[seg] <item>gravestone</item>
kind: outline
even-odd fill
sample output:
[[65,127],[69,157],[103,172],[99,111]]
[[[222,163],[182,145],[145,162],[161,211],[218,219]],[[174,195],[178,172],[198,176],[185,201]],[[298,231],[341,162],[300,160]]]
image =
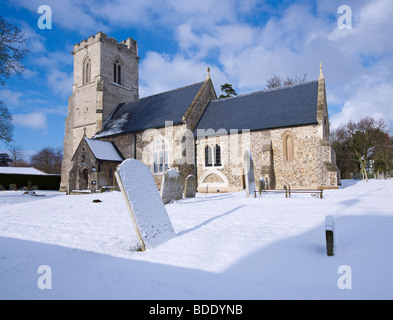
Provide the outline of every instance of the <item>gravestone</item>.
[[191,198],[195,197],[196,193],[196,179],[194,175],[190,175],[186,177],[185,184],[184,197],[187,198]]
[[140,242],[142,251],[157,246],[169,240],[175,236],[175,233],[168,215],[159,193],[153,177],[148,166],[137,160],[133,159],[127,159],[119,165],[115,173],[118,184],[123,195],[130,213],[131,219]]
[[254,195],[255,189],[256,191],[255,183],[254,170],[254,166],[252,157],[251,152],[250,150],[246,150],[244,154],[243,162],[244,172],[245,182],[246,192],[246,196],[249,197],[250,195]]
[[165,205],[173,200],[177,200],[182,199],[183,195],[183,187],[181,179],[181,175],[180,172],[174,169],[168,169],[164,174],[162,178],[161,193],[162,200]]
[[329,215],[330,216],[326,216],[325,221],[326,244],[327,251],[327,255],[330,256],[334,256],[334,241],[335,225],[333,216]]

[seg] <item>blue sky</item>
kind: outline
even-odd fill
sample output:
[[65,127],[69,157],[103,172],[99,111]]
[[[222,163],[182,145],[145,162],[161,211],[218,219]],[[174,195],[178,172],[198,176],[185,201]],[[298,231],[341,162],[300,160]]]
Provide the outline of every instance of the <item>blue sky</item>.
[[[283,77],[307,74],[308,81],[317,79],[319,74],[319,62],[323,62],[323,70],[326,80],[330,119],[333,128],[350,120],[357,120],[367,115],[384,119],[393,129],[393,43],[391,35],[393,28],[393,1],[389,0],[302,0],[283,0],[279,1],[259,0],[106,0],[102,1],[52,0],[0,0],[1,14],[7,21],[16,25],[25,32],[30,53],[24,61],[26,69],[22,77],[13,77],[0,87],[0,99],[5,101],[13,116],[15,125],[14,142],[25,150],[26,157],[46,146],[62,147],[64,135],[64,122],[68,109],[68,99],[72,91],[73,77],[73,57],[70,53],[74,44],[101,30],[120,41],[130,37],[138,41],[140,60],[139,68],[141,97],[172,89],[204,80],[206,76],[206,66],[210,66],[212,79],[218,94],[222,83],[230,82],[239,94],[264,89],[266,85],[266,79],[277,73]],[[52,29],[38,29],[37,22],[40,16],[36,9],[44,3],[52,8]],[[352,29],[338,29],[339,14],[337,9],[344,4],[349,5],[352,11]],[[6,145],[0,143],[0,151],[6,149]]]

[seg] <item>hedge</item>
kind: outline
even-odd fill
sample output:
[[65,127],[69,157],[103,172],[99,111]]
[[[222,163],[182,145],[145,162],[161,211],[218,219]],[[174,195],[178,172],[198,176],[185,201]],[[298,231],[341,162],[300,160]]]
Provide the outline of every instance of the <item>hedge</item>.
[[39,190],[59,190],[61,177],[60,175],[37,175],[15,174],[0,174],[0,183],[5,189],[9,189],[10,184],[16,184],[17,188],[26,187],[30,181],[32,186],[37,186]]

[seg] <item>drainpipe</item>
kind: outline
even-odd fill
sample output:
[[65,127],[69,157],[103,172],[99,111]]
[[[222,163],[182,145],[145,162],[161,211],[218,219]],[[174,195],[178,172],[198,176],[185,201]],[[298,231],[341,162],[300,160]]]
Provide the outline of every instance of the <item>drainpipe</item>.
[[194,169],[196,181],[196,188],[198,188],[198,184],[197,171],[197,137],[195,137],[194,140],[194,164],[195,168]]

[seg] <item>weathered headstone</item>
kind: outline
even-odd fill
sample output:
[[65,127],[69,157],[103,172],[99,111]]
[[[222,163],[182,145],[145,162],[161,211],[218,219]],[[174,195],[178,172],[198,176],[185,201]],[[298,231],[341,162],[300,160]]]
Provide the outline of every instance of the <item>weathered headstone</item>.
[[186,198],[190,198],[195,197],[196,193],[196,179],[194,175],[190,175],[186,177],[185,184],[184,197]]
[[134,159],[127,159],[119,165],[115,174],[119,186],[122,193],[125,198],[135,230],[138,236],[142,250],[157,246],[174,237],[175,233],[168,215],[157,188],[153,177],[148,167],[141,162]]
[[174,169],[168,169],[164,174],[162,178],[161,193],[162,200],[165,205],[173,200],[177,200],[182,199],[183,195],[183,187],[181,179],[181,175],[180,172]]
[[265,190],[266,188],[266,180],[264,178],[260,178],[259,182],[259,186],[260,190]]
[[326,241],[327,255],[330,256],[334,256],[334,241],[335,225],[333,216],[330,215],[325,217],[325,223]]
[[244,169],[244,173],[246,190],[246,196],[249,197],[250,195],[254,195],[255,189],[256,189],[255,184],[254,170],[254,166],[252,157],[251,152],[250,150],[246,150],[244,154],[243,165]]

